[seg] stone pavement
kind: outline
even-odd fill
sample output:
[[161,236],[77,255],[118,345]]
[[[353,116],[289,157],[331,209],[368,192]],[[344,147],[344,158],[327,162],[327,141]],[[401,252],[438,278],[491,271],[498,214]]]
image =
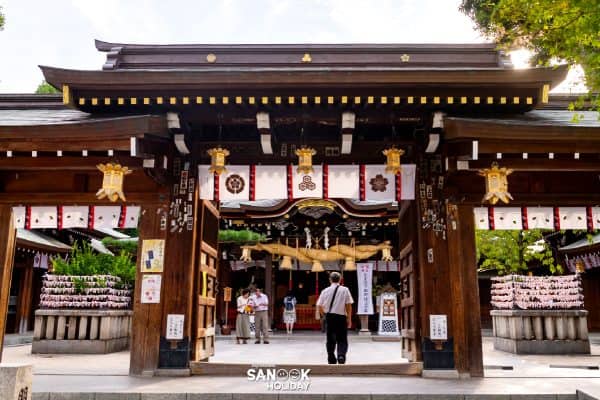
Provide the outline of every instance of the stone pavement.
[[[490,394],[562,394],[573,400],[577,388],[600,397],[600,335],[593,335],[592,356],[518,356],[493,350],[492,338],[483,337],[485,373],[486,378],[461,380],[428,379],[409,377],[366,376],[362,377],[316,376],[311,378],[308,394],[396,394],[445,395]],[[39,394],[53,392],[53,397],[35,397],[44,400],[60,400],[68,398],[58,396],[60,392],[92,392],[163,393],[158,399],[170,399],[164,393],[219,393],[230,399],[232,393],[275,394],[266,387],[265,382],[250,382],[245,378],[233,377],[133,378],[128,376],[129,352],[101,355],[30,355],[30,345],[5,347],[3,361],[34,364],[34,391]],[[237,345],[232,338],[222,337],[217,340],[215,362],[240,362],[252,364],[281,363],[317,363],[323,361],[325,353],[322,334],[301,334],[289,340],[284,336],[274,336],[270,344],[254,344],[253,340],[246,345]],[[351,336],[350,341],[350,355],[347,363],[361,363],[402,362],[399,342],[374,342],[365,337]],[[97,400],[122,399],[122,397],[97,397]],[[182,396],[172,398],[178,400],[187,398]],[[554,368],[550,366],[562,366],[568,368]],[[83,397],[70,397],[76,400]],[[136,395],[134,399],[143,399]]]
[[[557,380],[543,378],[491,378],[460,380],[450,380],[401,377],[312,377],[308,392],[291,392],[299,394],[311,394],[317,398],[323,398],[325,393],[330,398],[345,398],[370,399],[372,394],[387,395],[389,400],[398,395],[418,395],[420,399],[429,398],[439,400],[459,400],[469,396],[471,400],[483,395],[488,395],[487,399],[508,400],[510,395],[514,399],[519,395],[532,395],[531,400],[575,400],[575,391],[580,390],[600,398],[600,378],[565,378]],[[75,376],[61,377],[45,375],[35,375],[33,388],[34,392],[43,393],[49,392],[60,393],[76,392],[117,393],[140,393],[153,394],[157,397],[146,396],[147,399],[186,400],[185,393],[222,394],[227,396],[218,398],[262,399],[291,393],[269,391],[265,382],[250,382],[244,378],[202,377],[174,378],[134,378],[122,376]],[[72,400],[86,398],[79,395],[73,398],[56,395],[49,400]],[[179,396],[167,397],[167,394],[184,394]],[[44,397],[37,397],[33,400],[40,400]],[[411,400],[416,400],[416,396],[412,396]]]

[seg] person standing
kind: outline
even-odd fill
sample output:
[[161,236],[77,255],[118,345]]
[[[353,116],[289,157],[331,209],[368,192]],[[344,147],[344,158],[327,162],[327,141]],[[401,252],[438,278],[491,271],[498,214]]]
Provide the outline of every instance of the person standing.
[[236,329],[236,340],[237,344],[240,344],[240,340],[243,340],[243,344],[247,344],[247,341],[250,337],[251,332],[250,327],[249,315],[252,311],[251,307],[249,304],[250,290],[246,288],[242,290],[242,294],[237,298],[237,306]]
[[284,306],[283,317],[284,322],[286,326],[286,330],[288,335],[292,335],[294,324],[296,320],[296,308],[297,300],[290,289],[287,294],[283,301]]
[[[347,331],[351,326],[351,316],[353,300],[352,296],[348,288],[340,284],[341,276],[337,271],[330,274],[330,286],[322,291],[317,301],[317,306],[322,316],[324,315],[326,324],[326,346],[329,364],[345,364],[348,345]],[[337,348],[337,358],[336,355],[336,346]]]
[[261,288],[257,287],[254,294],[251,297],[250,302],[255,312],[255,332],[256,344],[260,343],[262,332],[263,343],[268,344],[269,317],[268,313],[269,301],[268,296],[262,292]]

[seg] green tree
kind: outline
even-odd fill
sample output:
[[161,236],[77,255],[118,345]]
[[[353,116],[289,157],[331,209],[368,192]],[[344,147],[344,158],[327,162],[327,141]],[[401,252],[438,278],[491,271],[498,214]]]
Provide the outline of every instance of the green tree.
[[476,235],[477,258],[481,270],[496,270],[501,275],[509,273],[519,273],[527,270],[529,266],[539,265],[553,274],[562,273],[563,269],[561,265],[556,263],[551,247],[544,239],[542,230],[529,230],[525,231],[511,230],[501,230],[497,231],[477,230]]
[[[587,87],[593,92],[600,92],[600,3],[596,0],[462,0],[460,10],[472,19],[484,35],[493,39],[504,49],[526,48],[535,53],[531,63],[539,65],[548,65],[552,59],[562,60],[572,65],[579,64],[584,70]],[[595,97],[596,106],[599,100]]]
[[59,93],[59,91],[48,83],[46,81],[42,81],[38,86],[35,92],[35,94],[52,94]]
[[2,6],[0,6],[0,30],[3,30],[5,23],[5,17],[2,11]]

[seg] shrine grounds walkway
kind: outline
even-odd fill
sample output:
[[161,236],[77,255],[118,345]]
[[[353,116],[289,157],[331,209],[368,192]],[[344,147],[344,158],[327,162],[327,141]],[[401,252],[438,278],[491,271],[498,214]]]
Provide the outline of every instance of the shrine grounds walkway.
[[[483,337],[484,351],[485,378],[461,380],[453,379],[428,379],[412,377],[370,376],[312,376],[308,392],[271,391],[264,382],[253,382],[244,377],[218,377],[214,376],[133,378],[128,376],[129,352],[122,352],[105,355],[30,355],[30,344],[5,347],[3,361],[34,364],[34,399],[52,400],[81,399],[97,400],[148,399],[184,400],[199,399],[250,399],[287,398],[293,394],[311,394],[310,399],[339,398],[374,399],[420,399],[504,399],[515,398],[519,395],[531,395],[520,399],[576,400],[575,394],[578,389],[600,400],[600,333],[591,336],[592,356],[518,356],[493,350],[492,339]],[[324,355],[323,337],[319,334],[300,334],[289,340],[283,335],[274,335],[269,345],[259,344],[236,345],[232,337],[218,337],[214,362],[232,362],[256,364],[293,363],[301,364],[322,362]],[[351,336],[348,363],[395,363],[407,361],[400,358],[400,342],[374,342],[365,337]]]

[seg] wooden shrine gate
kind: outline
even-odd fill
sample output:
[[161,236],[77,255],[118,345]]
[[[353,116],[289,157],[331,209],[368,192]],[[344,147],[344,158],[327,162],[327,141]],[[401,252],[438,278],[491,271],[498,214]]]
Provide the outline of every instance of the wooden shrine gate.
[[[205,360],[214,353],[217,257],[218,210],[208,200],[225,200],[227,193],[243,195],[247,201],[275,186],[280,199],[296,199],[292,165],[355,165],[363,192],[353,198],[369,199],[369,193],[382,194],[388,184],[396,185],[401,239],[393,246],[401,250],[403,352],[413,361],[426,361],[436,350],[430,334],[430,315],[447,316],[447,340],[442,340],[442,349],[451,359],[448,367],[462,375],[483,376],[475,252],[473,206],[481,203],[486,184],[476,173],[494,162],[519,170],[510,176],[511,194],[523,204],[553,203],[557,194],[572,202],[598,202],[597,177],[600,142],[597,126],[578,127],[534,107],[548,103],[548,91],[566,77],[566,66],[515,71],[494,44],[470,45],[205,45],[165,46],[96,42],[97,49],[108,54],[102,70],[88,72],[42,66],[45,80],[63,93],[62,97],[17,95],[0,102],[0,240],[5,241],[0,248],[0,311],[5,317],[14,233],[7,222],[13,205],[109,204],[95,196],[104,183],[96,165],[115,162],[134,171],[125,181],[126,204],[142,206],[139,230],[140,241],[153,240],[164,248],[164,269],[156,272],[137,267],[130,369],[130,375],[153,375],[163,367],[189,373],[190,361]],[[218,163],[247,168],[223,189],[217,179],[200,182],[198,166]],[[335,197],[344,184],[331,179],[335,171],[326,167],[326,174],[302,177],[302,190],[320,188],[323,194],[314,197]],[[391,179],[371,174],[369,164],[384,170],[401,162],[394,146],[403,151],[402,165],[413,165],[416,182],[413,188],[401,173]],[[289,166],[277,179],[283,185],[252,185],[256,173],[270,166]],[[160,302],[143,301],[143,280],[161,281]],[[311,157],[297,158],[297,146],[312,146]],[[212,184],[213,198],[200,196],[199,185]],[[415,191],[415,201],[405,202],[403,184]],[[220,156],[210,160],[208,150],[219,150]],[[307,126],[311,137],[299,134]]]

